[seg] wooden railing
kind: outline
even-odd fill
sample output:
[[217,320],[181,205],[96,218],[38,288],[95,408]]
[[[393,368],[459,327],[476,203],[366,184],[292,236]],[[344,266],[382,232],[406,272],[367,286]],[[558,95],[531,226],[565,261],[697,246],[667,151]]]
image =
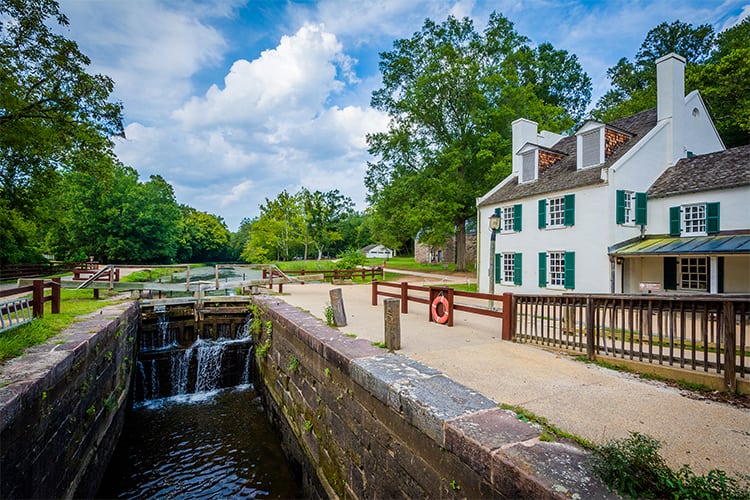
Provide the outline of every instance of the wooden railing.
[[[369,268],[334,270],[308,270],[282,271],[286,276],[298,276],[303,283],[302,278],[307,275],[313,275],[318,279],[323,275],[323,281],[335,281],[347,279],[360,278],[364,281],[367,277],[374,279],[383,278],[384,272],[383,268],[378,266]],[[263,273],[263,279],[281,277],[281,274],[275,271],[270,271],[264,268]]]
[[[0,297],[15,297],[0,304],[0,332],[4,331],[28,322],[37,317],[44,317],[44,302],[51,302],[51,314],[58,314],[60,310],[60,278],[55,278],[50,281],[34,280],[32,285],[1,290]],[[32,291],[32,297],[16,297],[21,294],[26,294]],[[45,288],[51,288],[51,295],[45,295]]]
[[748,323],[750,316],[750,296],[679,296],[567,295],[545,296],[513,295],[513,305],[516,340],[585,353],[588,358],[603,356],[653,363],[724,375],[726,389],[732,391],[736,388],[736,375],[745,379],[750,372],[748,345]]
[[12,280],[20,278],[30,278],[40,276],[46,276],[60,273],[69,272],[76,267],[80,266],[82,263],[72,262],[47,262],[49,263],[31,264],[23,264],[5,265],[0,268],[0,281],[8,280]]
[[[506,319],[512,310],[511,306],[512,294],[507,293],[500,295],[455,290],[451,287],[439,286],[433,286],[429,287],[412,285],[407,282],[396,283],[372,281],[372,306],[378,305],[378,296],[400,299],[401,312],[405,314],[409,312],[409,301],[428,305],[428,317],[431,322],[435,319],[432,313],[433,306],[440,302],[439,297],[444,297],[447,303],[447,307],[440,309],[440,315],[447,314],[445,325],[454,326],[454,311],[461,311],[473,314],[503,319],[501,326],[503,339],[509,341],[512,337],[512,320]],[[398,289],[398,293],[385,291],[385,289]],[[409,292],[419,292],[413,295]],[[466,300],[456,300],[457,298]]]

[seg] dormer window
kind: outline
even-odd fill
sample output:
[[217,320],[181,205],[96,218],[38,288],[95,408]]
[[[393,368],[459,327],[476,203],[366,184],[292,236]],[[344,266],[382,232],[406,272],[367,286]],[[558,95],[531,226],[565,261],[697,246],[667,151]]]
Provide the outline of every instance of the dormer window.
[[542,147],[531,143],[528,143],[516,153],[522,160],[520,182],[522,183],[534,181],[544,174],[545,171],[565,156],[565,154],[551,149]]
[[537,152],[536,148],[526,152],[521,155],[523,159],[522,167],[522,171],[521,182],[529,182],[537,179]]
[[581,152],[581,168],[585,168],[598,165],[602,163],[601,133],[602,129],[598,129],[581,134],[579,142],[580,142]]
[[629,133],[611,126],[606,126],[602,123],[591,121],[585,124],[577,133],[577,163],[578,169],[582,169],[601,165],[611,156],[616,152],[620,145],[628,141],[633,136]]

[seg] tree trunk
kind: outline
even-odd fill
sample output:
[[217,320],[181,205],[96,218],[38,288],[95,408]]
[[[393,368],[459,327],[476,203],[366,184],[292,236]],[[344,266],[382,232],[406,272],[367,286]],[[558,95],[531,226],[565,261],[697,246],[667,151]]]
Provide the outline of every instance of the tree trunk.
[[456,255],[456,271],[467,271],[466,250],[466,228],[465,219],[460,219],[457,223],[456,239],[455,243]]

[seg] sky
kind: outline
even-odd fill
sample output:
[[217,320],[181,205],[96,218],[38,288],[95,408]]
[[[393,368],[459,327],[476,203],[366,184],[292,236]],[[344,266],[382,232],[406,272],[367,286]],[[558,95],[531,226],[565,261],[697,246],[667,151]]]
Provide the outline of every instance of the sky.
[[576,56],[593,83],[592,107],[609,86],[605,71],[624,56],[632,60],[648,31],[660,23],[678,20],[695,25],[709,23],[718,32],[750,15],[750,0],[641,0],[619,1],[565,0],[157,0],[60,0],[61,9],[71,21],[66,33],[92,61],[88,72],[109,75],[116,83],[112,98],[123,103],[126,139],[115,138],[115,152],[122,162],[137,169],[143,181],[158,173],[174,187],[177,202],[222,217],[231,231],[236,231],[242,219],[259,216],[259,206],[285,190],[294,194],[302,188],[324,191],[335,189],[353,200],[358,211],[367,207],[364,179],[369,159],[365,135],[387,129],[388,117],[369,106],[372,92],[380,87],[379,53],[393,49],[393,42],[419,32],[426,18],[442,23],[449,15],[472,18],[476,31],[483,30],[492,10],[511,19],[517,32],[529,38],[533,46],[545,42]]

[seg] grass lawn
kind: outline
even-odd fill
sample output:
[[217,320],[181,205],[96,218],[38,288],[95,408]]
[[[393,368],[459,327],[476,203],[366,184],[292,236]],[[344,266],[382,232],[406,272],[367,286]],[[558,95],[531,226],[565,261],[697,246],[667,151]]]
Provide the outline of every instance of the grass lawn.
[[45,303],[45,313],[43,318],[35,319],[31,322],[17,327],[0,334],[0,363],[21,355],[26,348],[42,343],[59,333],[68,326],[76,321],[76,317],[90,313],[119,301],[106,298],[108,292],[101,290],[100,292],[102,299],[94,301],[92,290],[61,289],[61,299],[60,314],[51,314],[51,303]]

